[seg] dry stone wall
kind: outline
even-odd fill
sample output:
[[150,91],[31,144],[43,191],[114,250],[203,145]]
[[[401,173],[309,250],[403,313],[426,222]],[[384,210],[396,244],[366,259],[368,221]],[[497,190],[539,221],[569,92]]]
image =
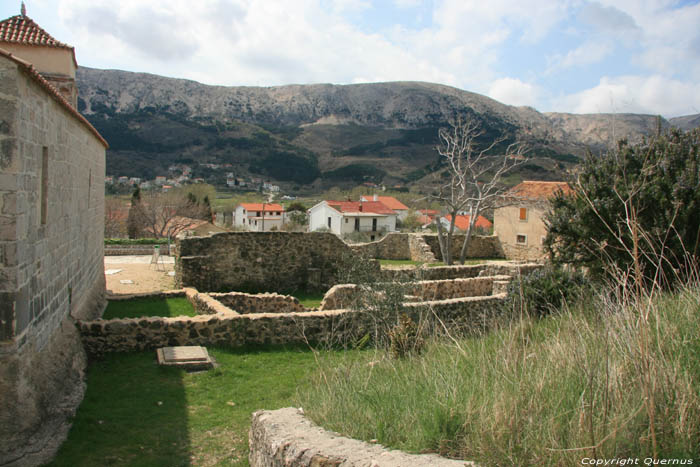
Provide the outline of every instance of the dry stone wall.
[[201,291],[214,292],[247,291],[289,292],[295,290],[325,290],[336,283],[336,276],[340,267],[355,255],[348,245],[332,233],[249,232],[227,232],[204,237],[177,238],[176,281],[181,287],[193,287]]
[[252,294],[233,292],[231,293],[210,293],[208,296],[218,301],[226,307],[240,314],[271,313],[297,313],[306,311],[297,298],[291,296],[274,293]]
[[381,274],[382,279],[386,281],[438,280],[466,278],[481,276],[489,276],[504,275],[516,277],[520,274],[525,275],[544,266],[539,263],[526,263],[522,264],[505,262],[490,262],[485,264],[429,267],[425,267],[406,269],[382,269]]
[[252,467],[326,467],[332,466],[363,467],[367,466],[386,467],[406,466],[419,467],[456,467],[473,466],[473,462],[468,462],[443,458],[433,454],[410,454],[395,450],[390,450],[380,445],[347,438],[319,427],[306,418],[301,410],[294,408],[284,408],[272,411],[258,411],[253,413],[251,427],[249,433],[249,462]]
[[[497,236],[493,235],[489,236],[475,236],[470,239],[470,243],[467,250],[467,258],[505,258],[500,242]],[[440,248],[437,234],[426,234],[422,236],[424,240],[430,247],[435,256],[441,260]],[[454,235],[452,239],[452,258],[457,259],[459,257],[464,239],[464,235]]]
[[[210,345],[241,346],[249,344],[302,344],[308,342],[326,344],[348,343],[373,331],[376,321],[370,314],[361,311],[341,310],[311,311],[296,313],[272,313],[240,314],[228,311],[190,317],[159,318],[151,317],[108,320],[93,320],[79,321],[78,325],[85,349],[92,355],[99,355],[109,352],[122,352],[146,350],[166,346],[191,345]],[[416,321],[437,315],[454,333],[465,333],[481,330],[489,317],[501,312],[505,294],[485,297],[471,297],[404,304],[404,310]],[[188,291],[188,298],[206,295],[193,291]]]

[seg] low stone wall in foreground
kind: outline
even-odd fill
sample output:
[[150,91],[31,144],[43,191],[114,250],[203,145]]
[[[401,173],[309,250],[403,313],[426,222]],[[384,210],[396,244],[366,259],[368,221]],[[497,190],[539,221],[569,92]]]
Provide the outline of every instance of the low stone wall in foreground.
[[433,454],[410,454],[400,451],[387,449],[380,445],[368,443],[344,437],[336,433],[327,431],[308,420],[298,408],[284,408],[272,411],[261,410],[253,413],[249,437],[249,462],[252,467],[267,467],[370,466],[455,467],[476,465],[472,462],[447,459]]
[[[80,321],[76,322],[86,351],[93,356],[111,352],[141,351],[167,346],[200,345],[242,346],[252,344],[280,345],[285,344],[341,344],[351,342],[375,330],[376,319],[370,314],[360,311],[342,309],[293,313],[273,313],[239,314],[223,306],[225,311],[191,317],[186,316],[169,318],[157,317]],[[491,317],[502,312],[505,293],[486,297],[470,297],[411,303],[404,303],[404,310],[415,322],[436,316],[455,334],[461,334],[480,331]],[[204,302],[207,295],[188,290],[188,296]]]

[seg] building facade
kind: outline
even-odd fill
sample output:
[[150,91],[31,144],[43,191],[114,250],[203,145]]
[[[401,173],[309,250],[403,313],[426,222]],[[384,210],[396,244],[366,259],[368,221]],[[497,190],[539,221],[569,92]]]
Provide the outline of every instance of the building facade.
[[571,192],[569,185],[565,182],[524,181],[509,191],[503,205],[494,210],[494,233],[498,238],[505,254],[508,259],[524,260],[534,260],[543,258],[545,254],[543,247],[544,239],[547,233],[544,217],[549,208],[549,199],[560,191],[566,194]]
[[371,240],[380,233],[396,231],[397,213],[378,201],[361,202],[343,201],[323,201],[309,209],[309,231],[327,230],[338,235],[349,234],[353,232],[365,232],[369,234]]
[[[62,47],[36,46],[29,39],[25,45],[37,53],[21,55],[23,49],[17,46],[12,53],[4,49],[7,42],[0,41],[0,465],[37,465],[51,458],[67,434],[68,421],[83,398],[86,358],[74,320],[99,317],[104,307],[105,288],[103,254],[104,234],[104,186],[106,141],[77,111],[69,98],[42,75],[28,60],[58,52],[52,60],[69,70],[74,64],[74,56]],[[0,22],[0,39],[30,37],[15,28],[34,22],[22,15]]]

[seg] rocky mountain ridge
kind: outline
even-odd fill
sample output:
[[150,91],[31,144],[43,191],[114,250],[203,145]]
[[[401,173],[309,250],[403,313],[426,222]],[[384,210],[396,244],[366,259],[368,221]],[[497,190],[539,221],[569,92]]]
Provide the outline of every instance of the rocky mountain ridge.
[[[523,176],[548,179],[561,178],[573,163],[588,150],[600,151],[622,137],[634,140],[670,123],[651,115],[617,114],[578,115],[559,113],[541,113],[532,108],[508,106],[484,96],[443,85],[420,82],[400,82],[342,85],[323,84],[264,87],[230,87],[205,85],[192,81],[141,73],[80,68],[77,77],[80,92],[79,109],[105,136],[112,146],[108,156],[108,173],[119,175],[114,171],[162,171],[164,165],[178,160],[229,161],[243,172],[256,173],[277,180],[308,184],[318,179],[331,185],[342,182],[346,176],[352,181],[386,179],[393,183],[420,183],[421,179],[438,169],[434,147],[437,142],[437,129],[456,116],[467,115],[479,121],[486,138],[505,137],[509,142],[520,138],[530,146],[533,163]],[[687,118],[680,123],[691,124],[695,120]]]

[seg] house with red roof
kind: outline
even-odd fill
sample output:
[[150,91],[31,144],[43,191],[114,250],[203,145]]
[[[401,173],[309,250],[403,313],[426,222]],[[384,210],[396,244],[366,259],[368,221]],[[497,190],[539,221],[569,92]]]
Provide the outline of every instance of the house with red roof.
[[313,231],[327,229],[338,235],[348,234],[354,232],[368,232],[372,241],[381,233],[395,231],[398,214],[393,210],[380,201],[338,201],[329,200],[321,202],[309,209],[309,230]]
[[549,200],[558,193],[569,194],[573,191],[567,182],[553,181],[524,181],[507,192],[501,205],[494,210],[494,234],[498,237],[507,258],[529,260],[541,258],[544,254],[543,243],[547,233],[544,217],[550,206]]
[[281,230],[286,221],[286,215],[284,207],[279,204],[271,203],[241,203],[235,209],[233,215],[233,226],[247,230],[260,232],[267,231]]
[[407,216],[409,212],[409,208],[402,203],[394,197],[390,196],[380,196],[376,195],[364,195],[360,197],[360,201],[366,202],[371,201],[378,201],[380,202],[397,213],[398,220],[404,220]]
[[[457,215],[455,218],[455,231],[459,233],[466,233],[468,229],[471,217],[470,215]],[[476,220],[474,228],[483,232],[490,232],[493,227],[493,223],[484,217],[479,215]],[[448,229],[452,219],[452,215],[447,215],[440,219],[444,226]]]

